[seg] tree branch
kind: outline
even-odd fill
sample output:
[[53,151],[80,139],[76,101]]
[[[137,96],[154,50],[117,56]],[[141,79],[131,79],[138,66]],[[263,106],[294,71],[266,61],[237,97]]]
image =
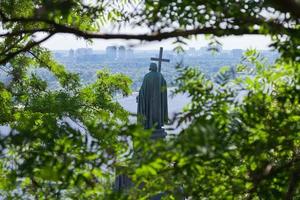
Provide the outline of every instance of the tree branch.
[[[191,35],[206,34],[213,34],[216,36],[237,35],[252,34],[262,34],[259,30],[255,29],[255,30],[248,28],[253,24],[261,24],[265,23],[274,29],[273,34],[280,34],[288,32],[296,32],[299,30],[293,29],[289,29],[284,27],[280,24],[278,24],[273,21],[265,21],[265,19],[259,19],[255,18],[247,19],[240,19],[236,25],[240,28],[230,28],[222,29],[218,27],[203,27],[191,29],[176,29],[172,31],[166,32],[154,32],[147,34],[109,34],[103,33],[91,32],[87,30],[81,30],[77,27],[75,27],[63,24],[60,24],[52,20],[47,18],[43,18],[35,16],[29,17],[15,17],[9,18],[0,8],[0,16],[3,23],[37,23],[37,27],[46,26],[43,28],[39,28],[27,30],[18,30],[4,33],[0,34],[0,37],[8,37],[20,35],[25,34],[33,34],[39,32],[45,32],[49,34],[49,38],[53,35],[57,33],[63,33],[72,34],[76,36],[81,37],[85,39],[125,39],[127,40],[132,39],[144,41],[159,41],[165,39],[177,37],[187,37]],[[3,56],[7,57],[0,60],[0,64],[4,64],[13,57],[19,53],[24,52],[29,50],[33,47],[40,44],[48,39],[47,37],[40,41],[27,44],[24,48],[9,54]],[[245,22],[250,25],[245,25]]]
[[288,190],[286,194],[284,199],[287,200],[293,200],[293,197],[296,189],[299,182],[299,177],[300,173],[299,170],[300,170],[298,167],[296,170],[292,172],[289,183],[288,188]]
[[13,32],[2,34],[1,33],[0,37],[7,36],[11,36],[24,33],[46,32],[51,33],[68,33],[73,34],[79,37],[82,37],[86,39],[125,39],[127,40],[132,39],[148,41],[153,41],[158,40],[158,41],[169,38],[180,37],[186,37],[191,35],[204,34],[215,34],[216,36],[229,35],[257,34],[260,34],[258,30],[253,30],[251,31],[247,28],[241,29],[224,29],[210,28],[212,27],[206,28],[199,28],[188,30],[176,30],[168,32],[158,32],[147,34],[111,34],[99,33],[87,31],[79,30],[78,28],[64,25],[60,24],[48,19],[34,18],[25,18],[21,17],[19,18],[14,18],[3,20],[4,23],[8,22],[33,23],[31,22],[41,23],[45,23],[52,26],[52,29],[48,28],[37,29],[27,30],[21,30],[17,32]]
[[16,40],[11,44],[5,47],[1,53],[1,54],[5,54],[13,48],[21,41],[25,38],[21,36],[20,38]]
[[0,37],[18,35],[16,34],[29,33],[43,32],[52,33],[66,33],[73,34],[79,37],[87,39],[127,39],[125,40],[133,39],[145,41],[153,41],[157,40],[159,41],[165,39],[177,37],[186,37],[191,35],[204,34],[213,34],[217,36],[232,35],[255,34],[262,34],[257,30],[251,30],[246,26],[241,28],[245,21],[250,25],[253,24],[261,24],[266,23],[270,25],[270,27],[275,27],[279,30],[294,31],[294,29],[289,29],[285,28],[280,24],[278,24],[272,21],[267,21],[264,19],[259,19],[255,18],[249,19],[250,18],[240,19],[239,24],[235,24],[241,27],[238,29],[231,28],[227,29],[208,27],[197,28],[188,30],[186,29],[179,29],[168,32],[155,32],[148,34],[109,34],[92,32],[84,30],[79,30],[78,27],[73,27],[68,25],[60,24],[52,20],[47,18],[33,17],[21,17],[9,18],[4,15],[4,13],[0,12],[0,16],[2,16],[3,23],[11,22],[26,23],[44,23],[51,26],[50,27],[37,29],[27,30],[21,30],[17,32],[13,32],[9,33],[1,34]]
[[261,181],[266,179],[271,178],[282,171],[283,170],[288,170],[294,166],[294,165],[299,164],[300,160],[300,156],[298,156],[288,162],[278,166],[276,166],[273,164],[267,164],[262,170],[258,170],[261,172],[259,173],[253,173],[249,175],[254,186],[249,190],[246,193],[250,195],[246,198],[248,199],[252,199],[254,193],[256,192],[257,188]]
[[52,32],[51,34],[50,34],[42,39],[38,41],[33,41],[28,43],[27,45],[20,49],[14,52],[4,55],[3,54],[3,59],[0,60],[0,65],[2,65],[6,64],[9,60],[13,58],[17,55],[23,52],[25,52],[29,50],[35,46],[36,46],[44,42],[54,35]]
[[43,65],[49,69],[51,69],[51,67],[37,56],[37,55],[30,50],[28,50],[28,53],[32,55],[41,65]]
[[89,32],[82,31],[68,27],[65,27],[57,30],[61,33],[71,33],[76,35],[77,36],[82,37],[86,39],[125,39],[127,40],[132,39],[148,41],[153,41],[157,40],[159,41],[165,39],[177,37],[186,37],[191,35],[204,34],[215,34],[216,36],[227,35],[233,35],[254,34],[258,34],[260,33],[256,30],[252,31],[247,30],[235,29],[217,30],[213,28],[200,28],[189,30],[176,30],[169,32],[158,32],[150,34],[105,34]]

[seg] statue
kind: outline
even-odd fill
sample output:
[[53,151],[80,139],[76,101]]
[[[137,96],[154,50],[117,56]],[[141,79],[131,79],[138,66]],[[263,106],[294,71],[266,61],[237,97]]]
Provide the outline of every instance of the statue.
[[[163,138],[167,135],[162,127],[168,119],[167,91],[167,87],[165,79],[162,75],[158,70],[156,63],[151,63],[149,68],[150,72],[145,75],[141,88],[139,92],[139,96],[137,97],[138,105],[138,121],[143,124],[145,129],[156,128],[151,138],[154,139]],[[133,184],[129,178],[125,174],[121,174],[116,177],[114,186],[115,190],[120,191],[129,189]],[[151,198],[151,200],[160,199],[160,195]],[[115,170],[118,171],[118,169]]]
[[[139,95],[137,97],[138,108],[137,109],[138,118],[138,122],[142,124],[145,129],[155,129],[150,139],[158,139],[163,138],[167,135],[163,128],[162,128],[167,121],[168,117],[167,85],[165,80],[163,76],[160,72],[161,66],[161,62],[169,62],[169,60],[162,58],[163,49],[161,46],[159,56],[158,58],[150,58],[154,61],[158,61],[158,67],[156,63],[151,63],[149,68],[150,72],[145,75],[143,81],[142,85],[139,91]],[[121,174],[116,177],[114,186],[117,191],[126,190],[133,186],[132,181],[125,174]],[[150,197],[150,200],[159,200],[166,194],[163,192],[161,193]]]
[[165,80],[162,74],[158,72],[158,68],[156,63],[151,63],[149,68],[150,72],[145,75],[142,85],[139,92],[139,96],[137,97],[138,105],[138,112],[137,110],[138,118],[138,122],[144,125],[144,129],[149,129],[154,128],[155,130],[154,134],[161,134],[157,137],[165,137],[166,134],[162,128],[163,125],[167,122],[168,118],[168,114],[167,91],[167,85]]

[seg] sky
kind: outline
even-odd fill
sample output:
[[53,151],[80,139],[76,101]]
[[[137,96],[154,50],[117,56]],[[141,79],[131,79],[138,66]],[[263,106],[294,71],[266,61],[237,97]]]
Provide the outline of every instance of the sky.
[[[120,39],[111,40],[95,39],[92,44],[88,43],[83,39],[78,39],[72,35],[66,34],[58,34],[44,43],[43,46],[48,48],[52,50],[65,50],[81,48],[92,48],[95,50],[105,50],[106,47],[112,45],[121,46],[119,45],[124,45],[129,48],[130,47],[137,50],[156,50],[161,46],[168,50],[172,50],[175,46],[171,43],[176,39],[170,39],[164,40],[160,42],[145,42],[141,43],[140,41],[132,40],[118,40]],[[269,49],[269,45],[271,41],[270,37],[259,35],[246,35],[242,36],[232,36],[222,37],[218,39],[222,44],[224,49],[242,49],[255,48],[259,50],[264,50]],[[187,49],[191,47],[198,49],[202,47],[207,46],[208,42],[203,35],[199,35],[197,39],[190,40],[184,48]]]

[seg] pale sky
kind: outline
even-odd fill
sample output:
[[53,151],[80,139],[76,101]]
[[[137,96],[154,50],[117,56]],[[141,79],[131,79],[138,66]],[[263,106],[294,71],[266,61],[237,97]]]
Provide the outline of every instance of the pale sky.
[[[145,42],[141,43],[136,40],[103,40],[97,39],[93,40],[93,44],[89,44],[83,39],[78,39],[72,35],[66,34],[59,34],[50,39],[42,45],[52,50],[65,50],[81,48],[89,47],[95,50],[105,50],[106,47],[110,45],[124,45],[128,47],[131,45],[134,45],[134,49],[141,50],[151,50],[158,49],[161,45],[167,50],[172,50],[175,46],[171,43],[176,39],[170,39],[164,40],[160,42]],[[223,49],[235,49],[237,48],[242,49],[255,48],[261,50],[269,49],[269,45],[271,41],[270,37],[258,35],[246,35],[242,36],[229,36],[220,38],[219,40],[223,45]],[[192,46],[197,49],[201,47],[207,46],[208,42],[203,35],[199,35],[197,40],[193,39],[193,40],[188,41],[188,45],[183,48],[187,49]]]

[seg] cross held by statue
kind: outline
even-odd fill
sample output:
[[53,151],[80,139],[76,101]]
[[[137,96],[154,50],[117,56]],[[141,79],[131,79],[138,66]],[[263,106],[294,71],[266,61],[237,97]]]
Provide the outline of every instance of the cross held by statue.
[[163,47],[160,47],[159,57],[157,58],[155,58],[151,57],[151,60],[154,61],[158,61],[158,71],[161,72],[161,63],[164,62],[170,62],[170,60],[168,59],[164,59],[162,58],[163,52]]

